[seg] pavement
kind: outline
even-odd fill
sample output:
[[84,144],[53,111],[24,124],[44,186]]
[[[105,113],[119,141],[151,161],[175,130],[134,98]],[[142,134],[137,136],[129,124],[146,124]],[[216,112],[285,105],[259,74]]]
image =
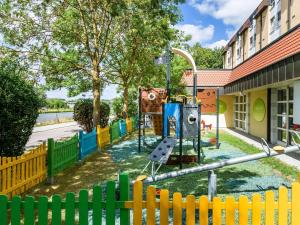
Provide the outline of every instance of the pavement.
[[35,127],[31,136],[29,140],[26,145],[26,149],[31,148],[40,144],[44,141],[47,141],[48,138],[52,138],[56,140],[59,139],[72,136],[77,133],[80,129],[80,126],[75,122],[67,122],[69,123],[65,123],[50,125],[38,127]]
[[[254,137],[248,136],[247,136],[244,134],[242,134],[238,131],[226,128],[223,129],[223,130],[234,136],[235,136],[241,139],[247,143],[254,146],[259,149],[263,150],[262,146],[258,139]],[[300,169],[300,153],[292,153],[288,155],[285,154],[283,155],[276,156],[276,158],[289,165],[292,166],[296,167],[299,171]]]

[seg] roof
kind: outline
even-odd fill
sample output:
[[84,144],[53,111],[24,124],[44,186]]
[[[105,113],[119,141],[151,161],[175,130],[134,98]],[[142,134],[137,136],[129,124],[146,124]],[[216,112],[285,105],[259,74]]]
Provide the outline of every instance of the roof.
[[[229,80],[231,72],[231,70],[198,70],[197,73],[197,86],[210,87],[208,86],[217,87],[221,87],[227,84]],[[192,70],[187,70],[184,74],[182,80],[186,85],[187,86],[193,86],[193,74]]]
[[[231,70],[198,70],[197,75],[197,86],[202,86],[221,87],[247,76],[252,74],[273,64],[283,60],[300,52],[300,25],[293,29],[265,47],[236,67]],[[193,86],[193,77],[192,72],[193,71],[189,70],[184,73],[182,80],[186,83],[187,86]]]

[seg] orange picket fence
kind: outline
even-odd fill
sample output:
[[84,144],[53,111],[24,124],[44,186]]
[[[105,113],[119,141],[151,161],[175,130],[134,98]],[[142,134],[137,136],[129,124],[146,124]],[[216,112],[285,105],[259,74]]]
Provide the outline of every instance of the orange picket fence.
[[104,128],[101,128],[98,124],[97,129],[97,140],[98,146],[101,150],[102,149],[107,146],[110,145],[110,128],[108,126]]
[[25,152],[23,155],[16,157],[0,157],[0,194],[5,194],[9,197],[22,193],[46,179],[47,171],[46,163],[47,151],[46,144],[44,143],[35,148]]
[[127,132],[128,134],[132,132],[133,130],[132,124],[132,120],[127,118],[126,121],[126,126]]

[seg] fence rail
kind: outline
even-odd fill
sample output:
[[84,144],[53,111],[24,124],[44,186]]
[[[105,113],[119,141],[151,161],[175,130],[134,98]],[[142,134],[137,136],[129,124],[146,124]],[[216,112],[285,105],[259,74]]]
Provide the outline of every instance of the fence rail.
[[48,177],[50,181],[51,182],[52,182],[54,175],[63,170],[74,164],[77,161],[78,157],[78,147],[79,141],[77,133],[76,135],[75,135],[71,138],[67,140],[63,141],[57,141],[55,142],[52,138],[48,140]]
[[30,188],[39,183],[45,180],[47,171],[46,164],[46,157],[47,153],[46,144],[44,143],[33,149],[26,151],[23,155],[16,157],[0,157],[0,194],[6,194],[9,198],[14,195],[23,193]]
[[170,224],[179,225],[183,224],[192,225],[198,224],[203,225],[211,224],[216,225],[226,224],[227,225],[239,224],[244,225],[248,224],[257,225],[263,224],[270,225],[278,224],[279,225],[300,225],[300,183],[296,182],[292,184],[290,196],[287,187],[280,187],[278,191],[278,196],[275,201],[275,195],[273,191],[267,191],[264,197],[259,194],[254,194],[250,202],[246,196],[241,195],[236,202],[233,196],[229,196],[223,201],[220,197],[215,197],[211,203],[205,195],[197,198],[193,195],[188,195],[185,197],[180,193],[176,193],[170,198],[168,190],[161,190],[158,197],[155,187],[151,186],[147,187],[145,195],[143,192],[143,185],[141,181],[135,182],[133,187],[132,200],[131,198],[129,177],[125,174],[121,174],[119,178],[119,189],[116,189],[116,183],[112,181],[107,182],[105,190],[98,186],[93,187],[93,196],[89,197],[89,190],[81,190],[77,200],[74,193],[67,193],[66,198],[62,199],[59,195],[54,195],[49,203],[47,197],[42,196],[37,200],[29,196],[22,201],[19,196],[15,196],[12,200],[8,200],[7,196],[0,196],[0,213],[3,224],[7,224],[10,217],[12,225],[19,225],[21,220],[26,221],[26,224],[33,224],[37,218],[39,224],[46,224],[51,220],[53,225],[65,223],[70,225],[79,223],[80,225],[97,224],[115,225],[119,216],[121,225],[140,225],[144,224],[151,225],[157,224],[164,225]]
[[81,160],[88,155],[93,152],[97,150],[97,134],[96,129],[94,129],[89,133],[85,133],[81,130],[80,132],[79,130],[79,160]]
[[102,149],[109,145],[110,145],[111,138],[110,135],[110,129],[109,127],[101,128],[98,124],[97,129],[97,140],[99,148]]

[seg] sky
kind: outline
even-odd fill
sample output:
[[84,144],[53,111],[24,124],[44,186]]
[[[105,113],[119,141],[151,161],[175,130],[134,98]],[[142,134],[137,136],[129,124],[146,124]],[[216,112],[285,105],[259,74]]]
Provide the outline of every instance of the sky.
[[[192,39],[188,44],[193,45],[198,42],[204,47],[212,48],[225,46],[234,33],[238,30],[255,9],[262,0],[186,0],[186,3],[179,5],[182,13],[182,21],[177,24],[176,28],[188,35],[192,35]],[[108,99],[110,100],[117,97],[117,86],[111,85],[104,89],[101,99]],[[56,97],[61,98],[67,98],[67,92],[66,88],[61,90],[56,90],[47,92],[47,97],[52,98]],[[91,93],[86,94],[90,95]]]

